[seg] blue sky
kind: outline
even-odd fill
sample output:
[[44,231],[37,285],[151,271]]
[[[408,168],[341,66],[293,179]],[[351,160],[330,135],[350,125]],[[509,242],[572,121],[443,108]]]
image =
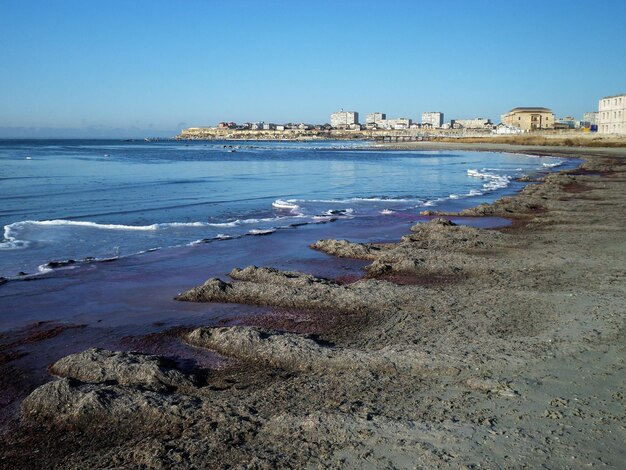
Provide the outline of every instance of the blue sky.
[[422,111],[441,110],[449,118],[488,117],[498,122],[500,114],[515,106],[548,106],[560,117],[597,109],[597,100],[602,96],[626,92],[626,0],[580,1],[441,0],[437,1],[353,1],[329,0],[301,1],[194,0],[74,1],[0,0],[0,137],[49,136],[119,136],[172,135],[185,126],[213,125],[219,121],[327,122],[329,113],[343,107],[361,112],[383,111],[390,117],[420,118]]

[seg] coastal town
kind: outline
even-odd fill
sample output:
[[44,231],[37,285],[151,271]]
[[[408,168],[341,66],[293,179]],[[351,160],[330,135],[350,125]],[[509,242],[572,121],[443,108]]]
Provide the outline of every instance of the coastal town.
[[548,107],[516,107],[501,115],[499,123],[493,123],[491,119],[480,117],[468,119],[451,119],[446,121],[444,111],[428,111],[422,113],[420,122],[407,117],[389,117],[385,112],[373,112],[366,115],[365,122],[361,122],[359,112],[355,111],[342,110],[330,114],[330,122],[322,124],[296,123],[279,124],[261,121],[238,124],[234,122],[221,122],[214,127],[193,127],[183,130],[176,138],[181,139],[226,139],[261,140],[320,139],[330,138],[337,139],[389,140],[416,140],[436,136],[460,137],[471,136],[510,135],[541,131],[575,131],[587,133],[626,135],[626,94],[602,97],[598,103],[598,110],[584,113],[580,118],[572,116],[559,117]]

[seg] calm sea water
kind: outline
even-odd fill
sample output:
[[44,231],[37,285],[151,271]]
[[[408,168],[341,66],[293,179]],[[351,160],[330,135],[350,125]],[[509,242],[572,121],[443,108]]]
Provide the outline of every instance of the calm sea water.
[[326,142],[322,143],[195,142],[45,141],[0,141],[0,224],[5,229],[0,243],[0,276],[11,278],[73,268],[83,264],[208,241],[264,234],[287,228],[362,217],[378,224],[406,214],[415,214],[427,208],[452,210],[475,205],[517,190],[522,185],[514,181],[516,177],[544,172],[559,166],[574,164],[558,158],[476,152],[444,151],[377,151],[365,143]]

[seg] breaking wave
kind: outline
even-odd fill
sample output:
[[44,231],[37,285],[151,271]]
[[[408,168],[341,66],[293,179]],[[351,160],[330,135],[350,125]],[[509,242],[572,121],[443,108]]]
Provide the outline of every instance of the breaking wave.
[[485,180],[482,191],[478,190],[471,190],[472,195],[479,195],[501,189],[507,188],[512,180],[512,176],[508,175],[501,175],[487,171],[487,169],[477,170],[468,168],[467,173],[468,176]]

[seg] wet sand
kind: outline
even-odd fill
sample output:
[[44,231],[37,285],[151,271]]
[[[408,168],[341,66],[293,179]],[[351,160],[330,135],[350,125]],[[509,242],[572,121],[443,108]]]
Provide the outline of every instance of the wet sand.
[[[309,271],[316,278],[289,272],[290,262],[258,258],[277,270],[227,271],[257,262],[204,271],[204,277],[184,288],[190,289],[212,275],[220,278],[187,295],[180,304],[199,311],[218,299],[219,305],[262,304],[241,315],[222,316],[222,328],[189,328],[174,330],[162,326],[114,344],[100,346],[187,358],[157,370],[143,356],[106,359],[99,355],[68,359],[70,367],[54,368],[59,377],[36,390],[23,405],[22,420],[3,434],[0,466],[8,468],[83,468],[87,467],[206,468],[341,467],[354,468],[516,468],[521,466],[558,468],[617,467],[626,459],[624,443],[624,342],[625,188],[623,151],[616,149],[540,149],[463,145],[467,148],[578,156],[587,159],[582,170],[546,177],[543,183],[530,185],[519,195],[479,209],[470,209],[463,215],[506,217],[515,223],[501,230],[472,230],[438,220],[392,236],[398,243],[376,244],[377,238],[317,245],[318,251],[308,250],[316,268]],[[26,358],[9,360],[3,367],[5,384],[23,392],[49,379],[43,371],[35,382],[10,369]],[[57,326],[44,324],[24,331],[20,338],[65,334]],[[72,338],[87,330],[76,320]],[[406,148],[430,149],[431,145],[406,144]],[[193,352],[193,357],[180,353],[181,347]],[[49,364],[62,357],[53,352]],[[108,371],[98,379],[92,371]],[[461,148],[440,144],[434,148]],[[16,338],[2,338],[5,345]]]

